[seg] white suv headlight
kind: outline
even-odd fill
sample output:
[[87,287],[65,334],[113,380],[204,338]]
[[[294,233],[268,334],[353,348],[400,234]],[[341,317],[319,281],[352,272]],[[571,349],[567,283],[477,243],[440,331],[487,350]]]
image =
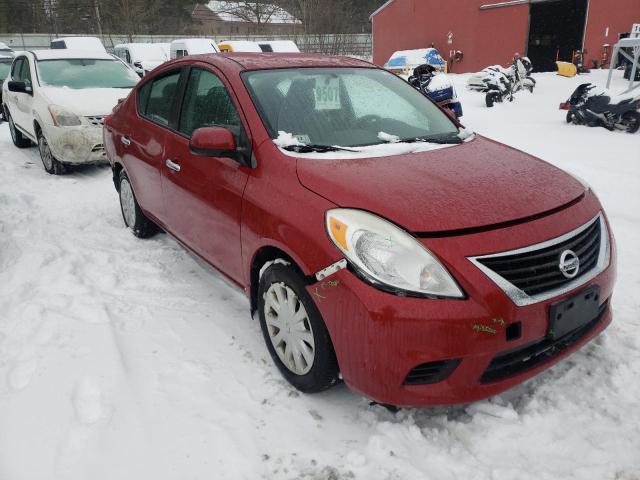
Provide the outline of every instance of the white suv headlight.
[[364,211],[352,209],[333,209],[326,212],[326,227],[330,238],[352,264],[372,283],[379,286],[384,290],[390,289],[399,294],[410,294],[435,297],[464,298],[464,294],[447,270],[433,254],[413,237],[403,230],[385,219]]
[[80,117],[61,106],[55,105],[49,105],[48,108],[55,126],[64,127],[78,126],[82,124],[82,121]]

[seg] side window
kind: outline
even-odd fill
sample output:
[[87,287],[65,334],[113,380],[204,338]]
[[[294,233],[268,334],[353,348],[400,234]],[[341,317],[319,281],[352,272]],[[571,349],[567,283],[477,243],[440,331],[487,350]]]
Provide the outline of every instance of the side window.
[[66,45],[64,41],[53,41],[52,43],[51,41],[50,48],[53,49],[65,49],[66,47]]
[[16,59],[13,64],[11,72],[11,76],[12,80],[16,81],[20,81],[21,79],[21,74],[22,66],[24,62],[24,58],[22,57],[17,59]]
[[232,131],[236,136],[240,136],[242,125],[237,111],[222,81],[214,74],[206,70],[193,68],[190,73],[185,94],[178,130],[189,137],[196,129],[207,126],[223,126]]
[[140,113],[150,120],[164,126],[169,124],[171,111],[177,91],[178,84],[180,77],[180,72],[178,71],[155,80],[144,86],[139,93],[144,93],[145,88],[149,88],[148,98],[145,101],[144,110]]
[[131,58],[130,53],[128,49],[126,49],[124,50],[125,58],[126,63],[131,64]]
[[186,50],[181,49],[176,51],[176,57],[178,58],[183,57],[188,55]]

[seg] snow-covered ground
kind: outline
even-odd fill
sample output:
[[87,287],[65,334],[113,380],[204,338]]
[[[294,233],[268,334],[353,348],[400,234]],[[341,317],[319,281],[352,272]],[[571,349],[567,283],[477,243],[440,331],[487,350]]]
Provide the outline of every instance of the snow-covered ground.
[[539,74],[536,93],[521,92],[514,103],[486,109],[481,95],[464,91],[465,76],[454,77],[465,110],[464,123],[472,129],[539,156],[586,179],[598,193],[612,221],[619,249],[619,278],[614,300],[614,323],[603,336],[541,376],[501,396],[467,406],[390,412],[340,387],[316,396],[300,395],[284,382],[269,358],[256,321],[250,320],[246,298],[209,269],[200,264],[164,234],[141,242],[124,228],[108,168],[87,168],[62,177],[46,175],[35,149],[17,150],[11,144],[7,124],[0,125],[0,480],[247,479],[483,480],[544,479],[639,480],[640,471],[640,133],[633,135],[567,125],[558,106],[585,79],[604,82],[603,71],[586,77],[570,79]]

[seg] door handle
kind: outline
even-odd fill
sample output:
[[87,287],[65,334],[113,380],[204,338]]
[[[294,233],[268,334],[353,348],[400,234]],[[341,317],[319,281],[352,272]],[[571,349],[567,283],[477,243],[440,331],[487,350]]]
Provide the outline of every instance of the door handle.
[[176,172],[180,172],[181,168],[179,164],[169,159],[168,158],[165,162],[165,165],[170,169]]
[[131,144],[131,142],[129,138],[125,136],[122,136],[121,139],[121,143],[126,146],[132,145]]

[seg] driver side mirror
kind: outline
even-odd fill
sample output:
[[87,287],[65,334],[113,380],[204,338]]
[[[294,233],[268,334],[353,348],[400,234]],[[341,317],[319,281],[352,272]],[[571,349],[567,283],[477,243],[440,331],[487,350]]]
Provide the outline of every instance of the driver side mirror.
[[234,135],[229,129],[222,127],[204,127],[198,129],[193,132],[190,142],[190,150],[196,155],[208,157],[224,157],[233,159],[245,166],[249,167],[253,167],[250,149],[246,149],[238,146]]
[[221,157],[228,157],[235,158],[237,154],[237,146],[235,138],[231,131],[222,127],[206,127],[198,129],[193,132],[190,143],[190,148],[192,152],[200,156]]
[[33,91],[31,85],[23,81],[9,81],[7,87],[10,92],[32,94]]

